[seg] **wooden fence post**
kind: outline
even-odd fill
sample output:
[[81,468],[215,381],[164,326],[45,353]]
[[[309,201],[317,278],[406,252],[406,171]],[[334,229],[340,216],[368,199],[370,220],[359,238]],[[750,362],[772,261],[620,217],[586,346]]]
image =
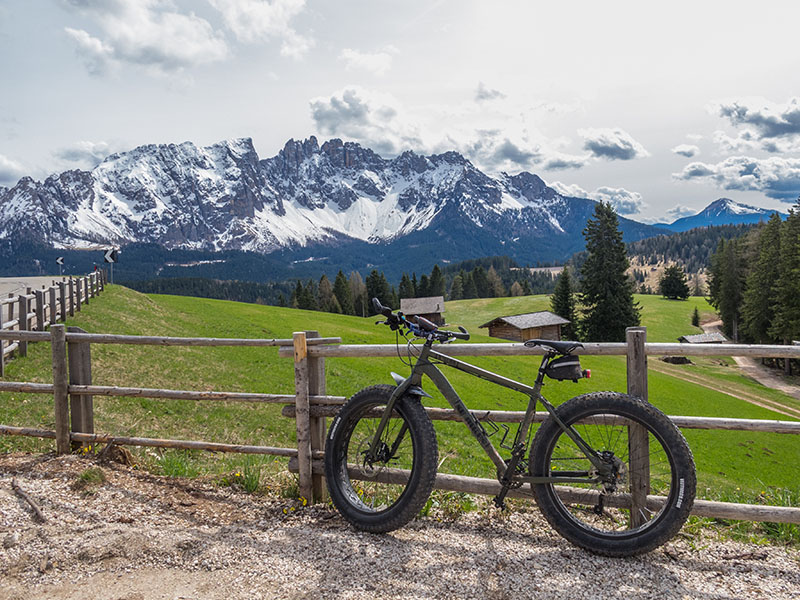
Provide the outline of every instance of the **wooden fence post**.
[[56,289],[53,285],[49,289],[49,297],[50,315],[49,321],[51,326],[57,322],[58,311],[56,299]]
[[[69,385],[92,385],[91,358],[90,343],[68,342]],[[93,395],[70,394],[71,431],[85,433],[94,433],[93,420]],[[70,333],[86,333],[82,328],[70,326],[66,329]]]
[[89,286],[89,278],[90,277],[87,276],[83,277],[84,292],[84,304],[89,304],[90,291]]
[[82,297],[81,282],[79,278],[75,280],[76,296],[76,309],[79,313],[81,311]]
[[74,316],[75,309],[75,305],[74,282],[73,278],[70,276],[67,283],[68,287],[69,301],[69,315],[70,317]]
[[36,317],[36,327],[38,331],[44,331],[45,329],[44,302],[45,304],[44,295],[44,291],[36,289],[35,292],[35,297],[36,305],[35,309]]
[[60,312],[62,321],[66,321],[67,317],[66,302],[66,294],[65,283],[66,282],[62,281],[58,283]]
[[[18,328],[21,331],[28,331],[28,323],[27,316],[29,311],[28,298],[24,293],[19,296],[19,305]],[[18,344],[18,353],[20,357],[25,357],[27,354],[27,341],[23,340],[19,340]]]
[[[647,431],[643,426],[635,424],[628,426],[629,462],[631,493],[631,527],[641,526],[647,519],[644,513],[647,496],[650,491],[649,439]],[[646,334],[646,327],[628,327],[626,331],[627,355],[627,382],[628,394],[640,398],[644,401],[648,402],[647,357],[645,352]]]
[[65,325],[53,325],[50,329],[52,353],[52,367],[54,387],[54,405],[57,454],[65,454],[70,452],[70,434],[69,417],[67,364],[65,330]]
[[[5,340],[0,340],[0,378],[5,376],[4,368],[5,362]],[[4,305],[0,305],[0,330],[2,330],[4,325],[4,314],[5,310]],[[14,305],[9,304],[9,308]]]
[[299,488],[300,495],[309,501],[313,500],[311,452],[311,442],[309,416],[309,381],[306,336],[304,332],[293,332],[295,377],[295,393],[296,423],[298,454]]
[[[308,390],[309,396],[326,395],[325,358],[314,358],[308,357],[308,371],[309,379]],[[311,417],[309,421],[311,450],[312,454],[316,451],[323,451],[326,437],[326,417]],[[327,495],[327,489],[324,476],[320,474],[314,474],[312,469],[312,490],[314,502],[325,502]],[[305,331],[307,339],[320,337],[319,331]]]

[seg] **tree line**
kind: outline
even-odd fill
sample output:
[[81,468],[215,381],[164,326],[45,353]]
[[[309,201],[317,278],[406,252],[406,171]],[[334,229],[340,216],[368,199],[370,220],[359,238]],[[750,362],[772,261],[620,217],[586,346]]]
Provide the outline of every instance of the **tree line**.
[[[725,333],[736,341],[764,344],[788,344],[800,338],[800,197],[784,222],[776,212],[766,223],[760,224],[742,238],[720,241],[712,257],[709,272],[709,302],[719,311]],[[791,363],[784,360],[784,369],[791,371]]]
[[374,297],[379,299],[383,305],[397,310],[401,299],[440,296],[448,300],[531,295],[537,293],[546,293],[554,289],[555,279],[549,272],[533,272],[528,268],[520,268],[508,257],[491,257],[461,263],[454,268],[444,269],[435,264],[430,274],[403,273],[397,286],[391,285],[382,271],[372,270],[365,281],[357,270],[347,276],[340,269],[332,283],[326,274],[317,281],[312,279],[296,282],[289,298],[282,295],[278,298],[278,305],[309,310],[314,310],[360,316],[371,315],[370,299]]

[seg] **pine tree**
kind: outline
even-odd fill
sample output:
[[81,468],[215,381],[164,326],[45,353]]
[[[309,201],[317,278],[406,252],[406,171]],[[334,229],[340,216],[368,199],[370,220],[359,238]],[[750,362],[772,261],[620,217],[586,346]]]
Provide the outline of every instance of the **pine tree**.
[[462,270],[461,273],[463,285],[463,298],[468,299],[477,298],[478,294],[477,290],[472,273],[467,273]]
[[413,274],[412,272],[412,277],[411,284],[412,282],[413,296],[411,297],[417,298],[415,297],[420,297],[419,291],[419,287],[415,271]]
[[303,304],[305,305],[300,307],[309,310],[319,310],[319,303],[317,297],[317,290],[313,280],[309,280],[303,291]]
[[401,279],[399,286],[398,293],[400,299],[413,298],[415,297],[415,293],[413,284],[407,273],[403,273]]
[[699,312],[697,307],[695,307],[692,315],[691,322],[692,326],[697,327],[701,326],[700,325],[700,317]]
[[738,341],[743,290],[745,282],[744,277],[744,263],[738,241],[732,240],[725,242],[721,240],[717,252],[712,257],[709,285],[710,297],[709,302],[718,311],[723,322],[723,331],[730,337]]
[[445,280],[441,270],[436,263],[433,268],[429,282],[429,296],[440,296],[444,297],[446,289],[445,284]]
[[522,295],[525,296],[532,295],[532,291],[531,288],[530,283],[528,279],[524,279],[522,283]]
[[354,311],[357,316],[365,317],[368,315],[367,300],[367,294],[366,287],[359,273],[353,270],[350,275],[348,282],[353,299]]
[[451,300],[458,300],[463,298],[463,282],[461,274],[457,274],[454,278],[451,286],[449,298]]
[[430,296],[430,288],[429,279],[427,275],[423,274],[420,278],[417,290],[418,297],[422,297],[422,298]]
[[571,322],[562,327],[562,336],[568,339],[574,339],[575,335],[576,322],[574,288],[569,269],[565,267],[557,279],[555,290],[551,299],[551,309],[553,313]]
[[748,274],[746,280],[746,288],[742,303],[742,329],[746,338],[760,344],[770,343],[775,340],[768,332],[775,318],[780,279],[781,237],[782,220],[778,214],[774,213],[766,224],[753,232],[755,251],[753,267]]
[[595,207],[593,218],[589,219],[583,232],[586,240],[587,257],[581,269],[582,281],[581,302],[585,308],[585,315],[580,324],[583,338],[592,341],[625,341],[625,328],[639,324],[639,308],[633,298],[634,283],[626,274],[629,264],[616,213],[609,203],[600,202]]
[[476,266],[472,272],[472,277],[476,291],[476,297],[483,298],[492,297],[492,292],[486,272],[481,266]]
[[354,315],[355,313],[352,291],[343,272],[339,270],[334,283],[333,292],[343,314],[350,315]]
[[[323,274],[318,285],[319,305],[319,310],[326,312],[337,312],[334,309],[334,303],[335,297],[333,291],[333,287],[326,275]],[[336,304],[339,308],[338,313],[341,312],[341,307],[338,302]]]
[[515,280],[512,285],[510,289],[510,296],[514,297],[523,295],[523,289],[519,282]]
[[488,279],[490,293],[492,297],[502,297],[506,296],[506,291],[504,286],[502,280],[493,266],[490,266],[487,276],[487,281]]
[[[789,215],[781,227],[780,246],[779,277],[776,292],[775,319],[769,333],[786,343],[800,339],[800,197],[797,204],[789,211]],[[788,365],[785,371],[790,372]]]
[[659,291],[664,298],[687,300],[689,294],[689,289],[685,272],[679,264],[674,264],[667,267],[659,280]]
[[380,301],[382,305],[392,307],[394,303],[393,292],[386,279],[384,274],[376,270],[372,270],[366,280],[366,293],[368,300],[368,306],[369,314],[374,314],[371,304],[372,298],[376,298]]

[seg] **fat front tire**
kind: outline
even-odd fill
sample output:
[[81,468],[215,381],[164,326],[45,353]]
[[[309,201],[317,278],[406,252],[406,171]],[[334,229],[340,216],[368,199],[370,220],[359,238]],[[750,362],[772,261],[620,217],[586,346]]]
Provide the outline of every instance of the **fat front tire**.
[[682,434],[667,416],[651,405],[628,395],[610,392],[598,392],[573,398],[556,409],[557,416],[565,424],[573,427],[603,461],[604,467],[598,470],[552,417],[547,419],[536,433],[529,461],[531,476],[594,477],[604,481],[596,483],[559,483],[533,484],[532,489],[541,511],[553,528],[571,543],[597,554],[616,557],[632,556],[648,552],[668,541],[677,533],[688,518],[695,496],[696,476],[692,453]]
[[434,428],[418,399],[411,396],[404,396],[396,402],[391,418],[382,435],[377,460],[370,463],[366,457],[382,414],[395,388],[389,385],[378,385],[362,389],[346,403],[331,424],[326,440],[325,461],[325,475],[330,496],[339,513],[356,528],[371,532],[386,532],[402,527],[417,515],[429,497],[435,481],[438,459],[438,448]]

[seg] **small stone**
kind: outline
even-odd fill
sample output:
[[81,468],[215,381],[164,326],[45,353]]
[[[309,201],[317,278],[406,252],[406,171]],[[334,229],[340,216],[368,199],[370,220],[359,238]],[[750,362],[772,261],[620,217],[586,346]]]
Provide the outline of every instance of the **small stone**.
[[13,532],[5,536],[2,543],[5,549],[9,549],[17,545],[19,541],[19,533]]

